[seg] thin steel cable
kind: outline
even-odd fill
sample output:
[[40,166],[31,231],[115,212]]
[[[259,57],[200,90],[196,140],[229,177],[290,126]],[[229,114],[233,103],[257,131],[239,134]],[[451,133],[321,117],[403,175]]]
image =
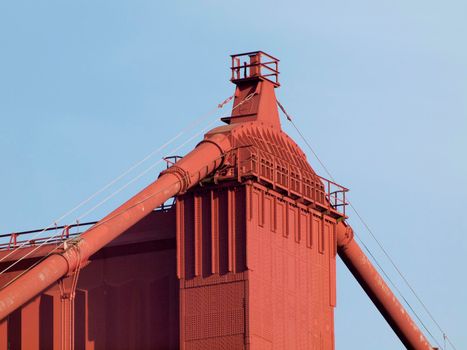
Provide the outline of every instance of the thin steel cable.
[[[154,164],[141,173],[137,176],[98,204],[89,211],[82,216],[75,221],[79,222],[79,219],[88,214],[97,208],[122,190],[145,174],[156,166],[163,160],[160,160]],[[56,238],[56,236],[51,236],[35,248],[10,265],[0,272],[0,276],[31,254],[39,249],[52,239]],[[178,147],[170,152],[175,152],[184,146],[194,138],[205,132],[217,119],[210,123],[207,127],[197,134],[193,136]],[[251,99],[256,93],[251,93],[231,109],[233,111],[244,103]],[[226,104],[234,97],[230,97],[217,106],[221,108]]]
[[[76,221],[78,222],[83,217],[89,214],[95,210],[124,189],[137,180],[143,176],[148,172],[156,167],[160,163],[164,160],[162,158],[155,163],[149,167],[132,179],[111,194],[88,211],[83,215],[79,217]],[[32,254],[53,239],[57,238],[59,235],[55,236],[52,236],[43,241],[43,242],[27,253],[22,256],[14,262],[1,271],[0,272],[0,276],[9,270],[23,260]],[[217,120],[217,118],[204,128],[199,132],[192,136],[179,146],[171,150],[170,152],[176,152],[204,132],[210,128]]]
[[[93,229],[125,213],[129,210],[145,202],[155,196],[165,191],[167,187],[170,187],[180,182],[182,180],[178,179],[166,187],[150,195],[135,203],[121,212],[117,213],[103,221],[100,221],[91,227],[90,229]],[[59,244],[46,255],[39,260],[28,268],[1,287],[0,290],[2,290],[8,286],[39,264],[41,262],[51,255],[57,250],[64,245],[66,241],[64,241]],[[89,230],[89,229],[72,238],[74,241],[78,238],[83,234]],[[221,159],[226,156],[222,153],[220,156],[215,158],[214,161]],[[195,172],[205,168],[205,165],[195,170]]]
[[[417,317],[422,324],[426,330],[439,346],[441,347],[437,341],[429,331],[424,325],[418,317],[418,316],[407,301],[403,296],[395,285],[378,262],[374,256],[362,240],[357,235],[357,237],[367,251],[380,269],[393,286],[398,292]],[[294,127],[299,134],[310,149],[323,168],[327,173],[333,181],[335,181],[328,169],[325,166],[323,162],[322,162],[306,139],[293,122],[289,117],[288,118],[292,123]],[[443,333],[443,337],[448,340],[448,341],[454,349],[456,349],[444,332]],[[363,223],[365,223],[361,217],[357,212],[353,206],[351,205],[352,208]],[[439,326],[435,320],[432,320],[437,324],[441,331],[443,330]],[[150,197],[143,199],[143,201],[150,199]],[[364,224],[370,232],[368,225]],[[136,206],[142,202],[139,202],[135,204]],[[397,272],[401,273],[400,270]]]
[[[40,263],[55,252],[57,250],[63,246],[67,240],[64,240],[56,245],[56,247],[49,252],[32,265],[23,271],[5,284],[0,289],[1,290],[5,288],[21,277],[23,275],[29,271]],[[70,239],[74,239],[78,237],[74,237]]]
[[457,350],[453,343],[451,341],[449,337],[445,334],[443,334],[444,339],[447,340],[447,341],[453,349]]
[[318,156],[316,152],[315,152],[313,148],[299,129],[295,124],[292,118],[286,111],[282,104],[277,100],[276,99],[277,104],[284,114],[289,122],[290,122],[296,131],[300,136],[319,163],[333,182],[336,182],[334,178],[328,169]]
[[[455,346],[451,342],[442,328],[427,307],[423,302],[401,271],[397,266],[394,261],[370,228],[363,218],[356,209],[354,205],[349,201],[348,203],[359,219],[388,259],[397,272],[404,281],[430,318],[434,323],[453,348],[457,350]],[[322,161],[306,138],[296,125],[291,117],[279,101],[276,101],[279,107],[310,150],[332,181],[336,182],[331,173]],[[421,321],[416,313],[414,313],[417,318],[421,322],[423,326],[432,337],[440,348],[442,348],[436,340]],[[373,259],[378,266],[381,266],[374,257]],[[406,302],[407,306],[412,310],[413,310],[412,306]],[[359,239],[363,245],[366,246],[360,237]],[[367,247],[366,249],[371,256],[373,256]],[[380,267],[381,271],[387,276],[384,270]],[[406,300],[404,296],[400,293],[399,293],[402,298]],[[390,283],[397,289],[392,282]]]
[[[390,262],[393,267],[397,272],[407,286],[425,311],[441,333],[444,337],[446,334],[442,328],[436,320],[425,304],[418,295],[407,279],[386,250],[382,244],[377,238],[373,232],[365,221],[351,202],[349,201],[350,206],[357,216],[366,229],[370,234],[379,247]],[[456,349],[454,345],[450,345],[455,349]]]
[[[79,217],[78,220],[80,220],[88,215],[92,212],[98,207],[106,202],[138,179],[143,176],[149,171],[158,165],[162,160],[161,159],[143,172],[141,173],[135,178],[104,199],[94,207]],[[182,145],[169,152],[171,153],[177,151],[190,142],[196,137],[205,132],[213,124],[217,121],[217,118],[214,120],[200,132],[194,135],[189,139],[185,141]],[[239,107],[244,103],[251,99],[256,93],[252,93],[245,97],[242,101],[232,108],[232,111]],[[227,99],[221,104],[218,106],[224,105],[229,102],[233,96],[232,96]],[[1,276],[1,271],[0,274]]]
[[[124,210],[113,215],[105,220],[100,221],[90,228],[89,230],[99,226],[110,221],[111,220],[125,213],[129,210],[141,204],[163,192],[164,192],[167,187],[170,187],[180,182],[182,180],[178,179],[172,183],[165,188],[162,189],[148,196],[133,204]],[[213,161],[216,161],[225,157],[225,155],[229,152],[226,152],[215,158]],[[205,169],[206,165],[204,165],[193,171],[193,173],[197,172],[203,169]],[[240,146],[236,148],[235,149],[242,147]],[[82,233],[83,235],[86,231]]]
[[[137,180],[153,169],[163,161],[163,159],[160,159],[133,179],[122,186],[93,207],[79,217],[78,220],[80,220],[87,216],[91,213],[96,209],[105,203]],[[182,148],[209,129],[216,121],[217,123],[217,118],[214,120],[199,132],[188,139],[178,147],[170,151],[170,153],[176,152]]]
[[55,220],[41,231],[35,234],[27,240],[15,248],[6,255],[0,259],[0,263],[13,254],[19,249],[25,246],[30,240],[34,239],[57,223],[70,215],[83,206],[131,172],[156,154],[175,141],[188,131],[202,122],[222,108],[233,99],[233,95],[221,102],[215,108],[196,119],[186,127],[181,130],[178,134],[159,147],[152,151],[139,161],[131,166],[121,174],[112,180],[104,186],[70,210]]
[[392,287],[403,300],[406,305],[412,312],[428,334],[429,334],[433,341],[438,345],[441,350],[445,349],[439,343],[437,339],[430,331],[417,313],[412,306],[404,296],[400,289],[396,285],[383,268],[369,248],[356,232],[353,232],[355,236],[364,248],[369,255],[380,271],[385,277]]

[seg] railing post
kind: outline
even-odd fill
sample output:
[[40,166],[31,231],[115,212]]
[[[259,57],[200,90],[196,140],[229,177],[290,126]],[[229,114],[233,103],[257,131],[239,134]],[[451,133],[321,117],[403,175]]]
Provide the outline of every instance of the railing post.
[[65,239],[63,238],[68,239],[69,237],[69,228],[70,228],[68,225],[64,227],[61,235],[61,240]]
[[9,249],[13,248],[11,247],[16,247],[17,241],[17,233],[12,233],[10,237],[9,245]]

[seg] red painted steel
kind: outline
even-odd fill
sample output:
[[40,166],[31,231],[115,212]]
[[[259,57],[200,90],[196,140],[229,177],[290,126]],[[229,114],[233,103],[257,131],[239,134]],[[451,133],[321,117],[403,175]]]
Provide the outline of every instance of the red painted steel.
[[[82,233],[80,230],[85,226],[90,226],[98,222],[89,222],[85,223],[81,223],[70,225],[53,227],[20,232],[0,235],[0,239],[9,238],[9,242],[0,243],[0,250],[11,250],[20,247],[24,248],[37,246],[44,242],[49,243],[63,242],[64,240]],[[29,235],[41,233],[51,232],[52,230],[54,235],[31,239],[27,239]],[[12,253],[7,259],[12,260],[16,260],[15,255],[23,255],[25,251],[21,251],[21,254]],[[76,231],[70,232],[74,227]]]
[[367,257],[358,245],[354,239],[353,233],[351,228],[343,223],[340,223],[337,228],[337,242],[339,255],[345,264],[362,287],[402,342],[409,349],[422,349],[429,350],[433,349],[419,328],[392,292],[384,280],[373,266]]
[[177,204],[177,219],[178,275],[181,281],[181,349],[260,349],[267,348],[290,349],[334,349],[334,321],[333,310],[336,304],[335,267],[335,219],[296,200],[284,196],[279,192],[250,180],[242,184],[231,182],[222,185],[199,188],[179,197]]
[[[222,119],[227,125],[212,129],[195,149],[162,173],[156,181],[77,238],[68,239],[64,250],[47,258],[0,292],[0,321],[0,337],[0,348],[52,348],[191,349],[334,349],[334,309],[336,305],[335,262],[338,253],[407,348],[419,350],[433,349],[355,242],[350,228],[344,224],[347,189],[316,174],[295,142],[281,130],[274,89],[279,86],[278,59],[260,51],[232,56],[232,81],[237,85],[232,115]],[[176,238],[176,255],[173,245],[144,258],[140,250],[135,227],[132,234],[120,236],[172,196],[177,196],[172,225],[164,221],[173,210],[151,223],[155,227],[166,225]],[[13,279],[55,246],[46,246],[0,279],[0,283]],[[18,235],[12,235],[8,247],[18,246]],[[77,288],[69,287],[73,279],[78,281]],[[158,282],[154,286],[147,284],[155,278]],[[179,297],[179,305],[174,306],[173,299]],[[173,287],[176,276],[180,286]],[[174,332],[180,335],[174,341]]]
[[87,231],[75,242],[59,254],[53,254],[12,283],[0,291],[0,319],[4,318],[13,311],[23,305],[62,277],[75,270],[80,263],[85,263],[89,257],[125,231],[147,215],[154,209],[171,197],[190,188],[211,173],[222,164],[224,149],[230,149],[229,141],[226,136],[220,133],[208,135],[204,141],[196,148],[176,164],[162,173],[160,178],[108,215]]
[[249,79],[253,80],[259,77],[269,80],[276,87],[280,86],[278,77],[279,75],[278,65],[279,61],[278,59],[262,51],[255,51],[246,53],[231,55],[232,62],[231,69],[232,72],[231,81],[235,83],[242,83]]
[[[176,275],[175,208],[155,211],[98,252],[90,257],[90,263],[82,269],[76,290],[74,328],[75,349],[141,349],[174,350],[179,348],[179,332],[178,311],[179,289]],[[62,312],[62,301],[59,286],[55,283],[25,306],[15,311],[6,319],[0,323],[0,350],[43,350],[62,350],[62,338],[70,334],[62,331],[63,321],[71,321]],[[39,259],[36,258],[17,270],[1,275],[0,286]],[[70,281],[70,277],[63,279],[67,285]],[[6,252],[0,252],[1,258]],[[3,267],[8,264],[0,263]]]

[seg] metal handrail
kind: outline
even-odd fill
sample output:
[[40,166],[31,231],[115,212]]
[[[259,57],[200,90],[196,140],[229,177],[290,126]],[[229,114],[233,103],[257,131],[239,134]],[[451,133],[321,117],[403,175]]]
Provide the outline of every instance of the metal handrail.
[[[97,221],[91,221],[93,222],[78,223],[67,225],[57,226],[46,228],[38,229],[16,232],[5,234],[0,234],[0,239],[5,238],[9,238],[9,240],[2,243],[0,243],[0,250],[6,250],[14,248],[21,246],[28,247],[33,246],[38,243],[48,240],[47,242],[52,244],[57,242],[61,242],[71,236],[75,236],[81,233],[81,232],[70,233],[70,229],[77,227],[89,226],[93,225],[97,223]],[[18,240],[17,238],[20,236],[37,233],[44,232],[53,231],[57,230],[62,230],[62,232],[55,235],[49,236],[45,236],[29,240],[28,239]],[[167,210],[171,208],[173,204],[163,205],[155,210]],[[55,240],[50,238],[56,236]],[[25,244],[23,243],[28,242]]]
[[[279,60],[272,56],[261,51],[257,51],[253,52],[249,52],[235,55],[231,55],[232,62],[231,67],[232,72],[231,81],[235,82],[243,79],[247,79],[260,77],[265,79],[273,83],[277,86],[279,86],[279,82],[278,77],[280,73],[278,69],[278,64]],[[246,56],[257,56],[257,62],[241,62],[241,58]],[[253,67],[259,67],[257,74],[252,74]],[[261,74],[261,69],[263,66],[266,70],[265,74]],[[262,61],[263,57],[266,57],[266,60]],[[243,69],[243,77],[240,75]]]
[[69,225],[57,226],[47,228],[30,230],[26,231],[17,232],[5,234],[0,234],[0,238],[9,237],[13,234],[18,236],[21,235],[36,233],[41,232],[52,231],[67,228],[65,227],[71,228],[84,226],[88,226],[97,223],[97,221],[92,221],[94,222],[78,223]]

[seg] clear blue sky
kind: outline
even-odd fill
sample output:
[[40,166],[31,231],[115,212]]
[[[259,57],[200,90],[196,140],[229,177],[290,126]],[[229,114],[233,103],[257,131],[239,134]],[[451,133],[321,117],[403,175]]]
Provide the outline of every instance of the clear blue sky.
[[[459,348],[466,348],[467,286],[465,275],[467,246],[465,212],[467,196],[467,20],[466,1],[296,1],[268,2],[172,1],[111,1],[4,1],[0,2],[0,179],[0,232],[42,228],[175,134],[188,123],[234,92],[229,81],[228,54],[260,49],[281,58],[281,86],[277,94],[339,182],[351,189],[351,199]],[[342,264],[338,264],[338,306],[336,310],[336,340],[338,349],[402,349],[401,344]],[[96,220],[157,176],[154,170],[88,217]],[[355,218],[351,221],[393,278],[400,281]],[[319,173],[323,173],[310,153],[309,160]],[[433,333],[441,337],[430,321],[426,321]],[[297,136],[286,124],[285,128],[301,144]]]

